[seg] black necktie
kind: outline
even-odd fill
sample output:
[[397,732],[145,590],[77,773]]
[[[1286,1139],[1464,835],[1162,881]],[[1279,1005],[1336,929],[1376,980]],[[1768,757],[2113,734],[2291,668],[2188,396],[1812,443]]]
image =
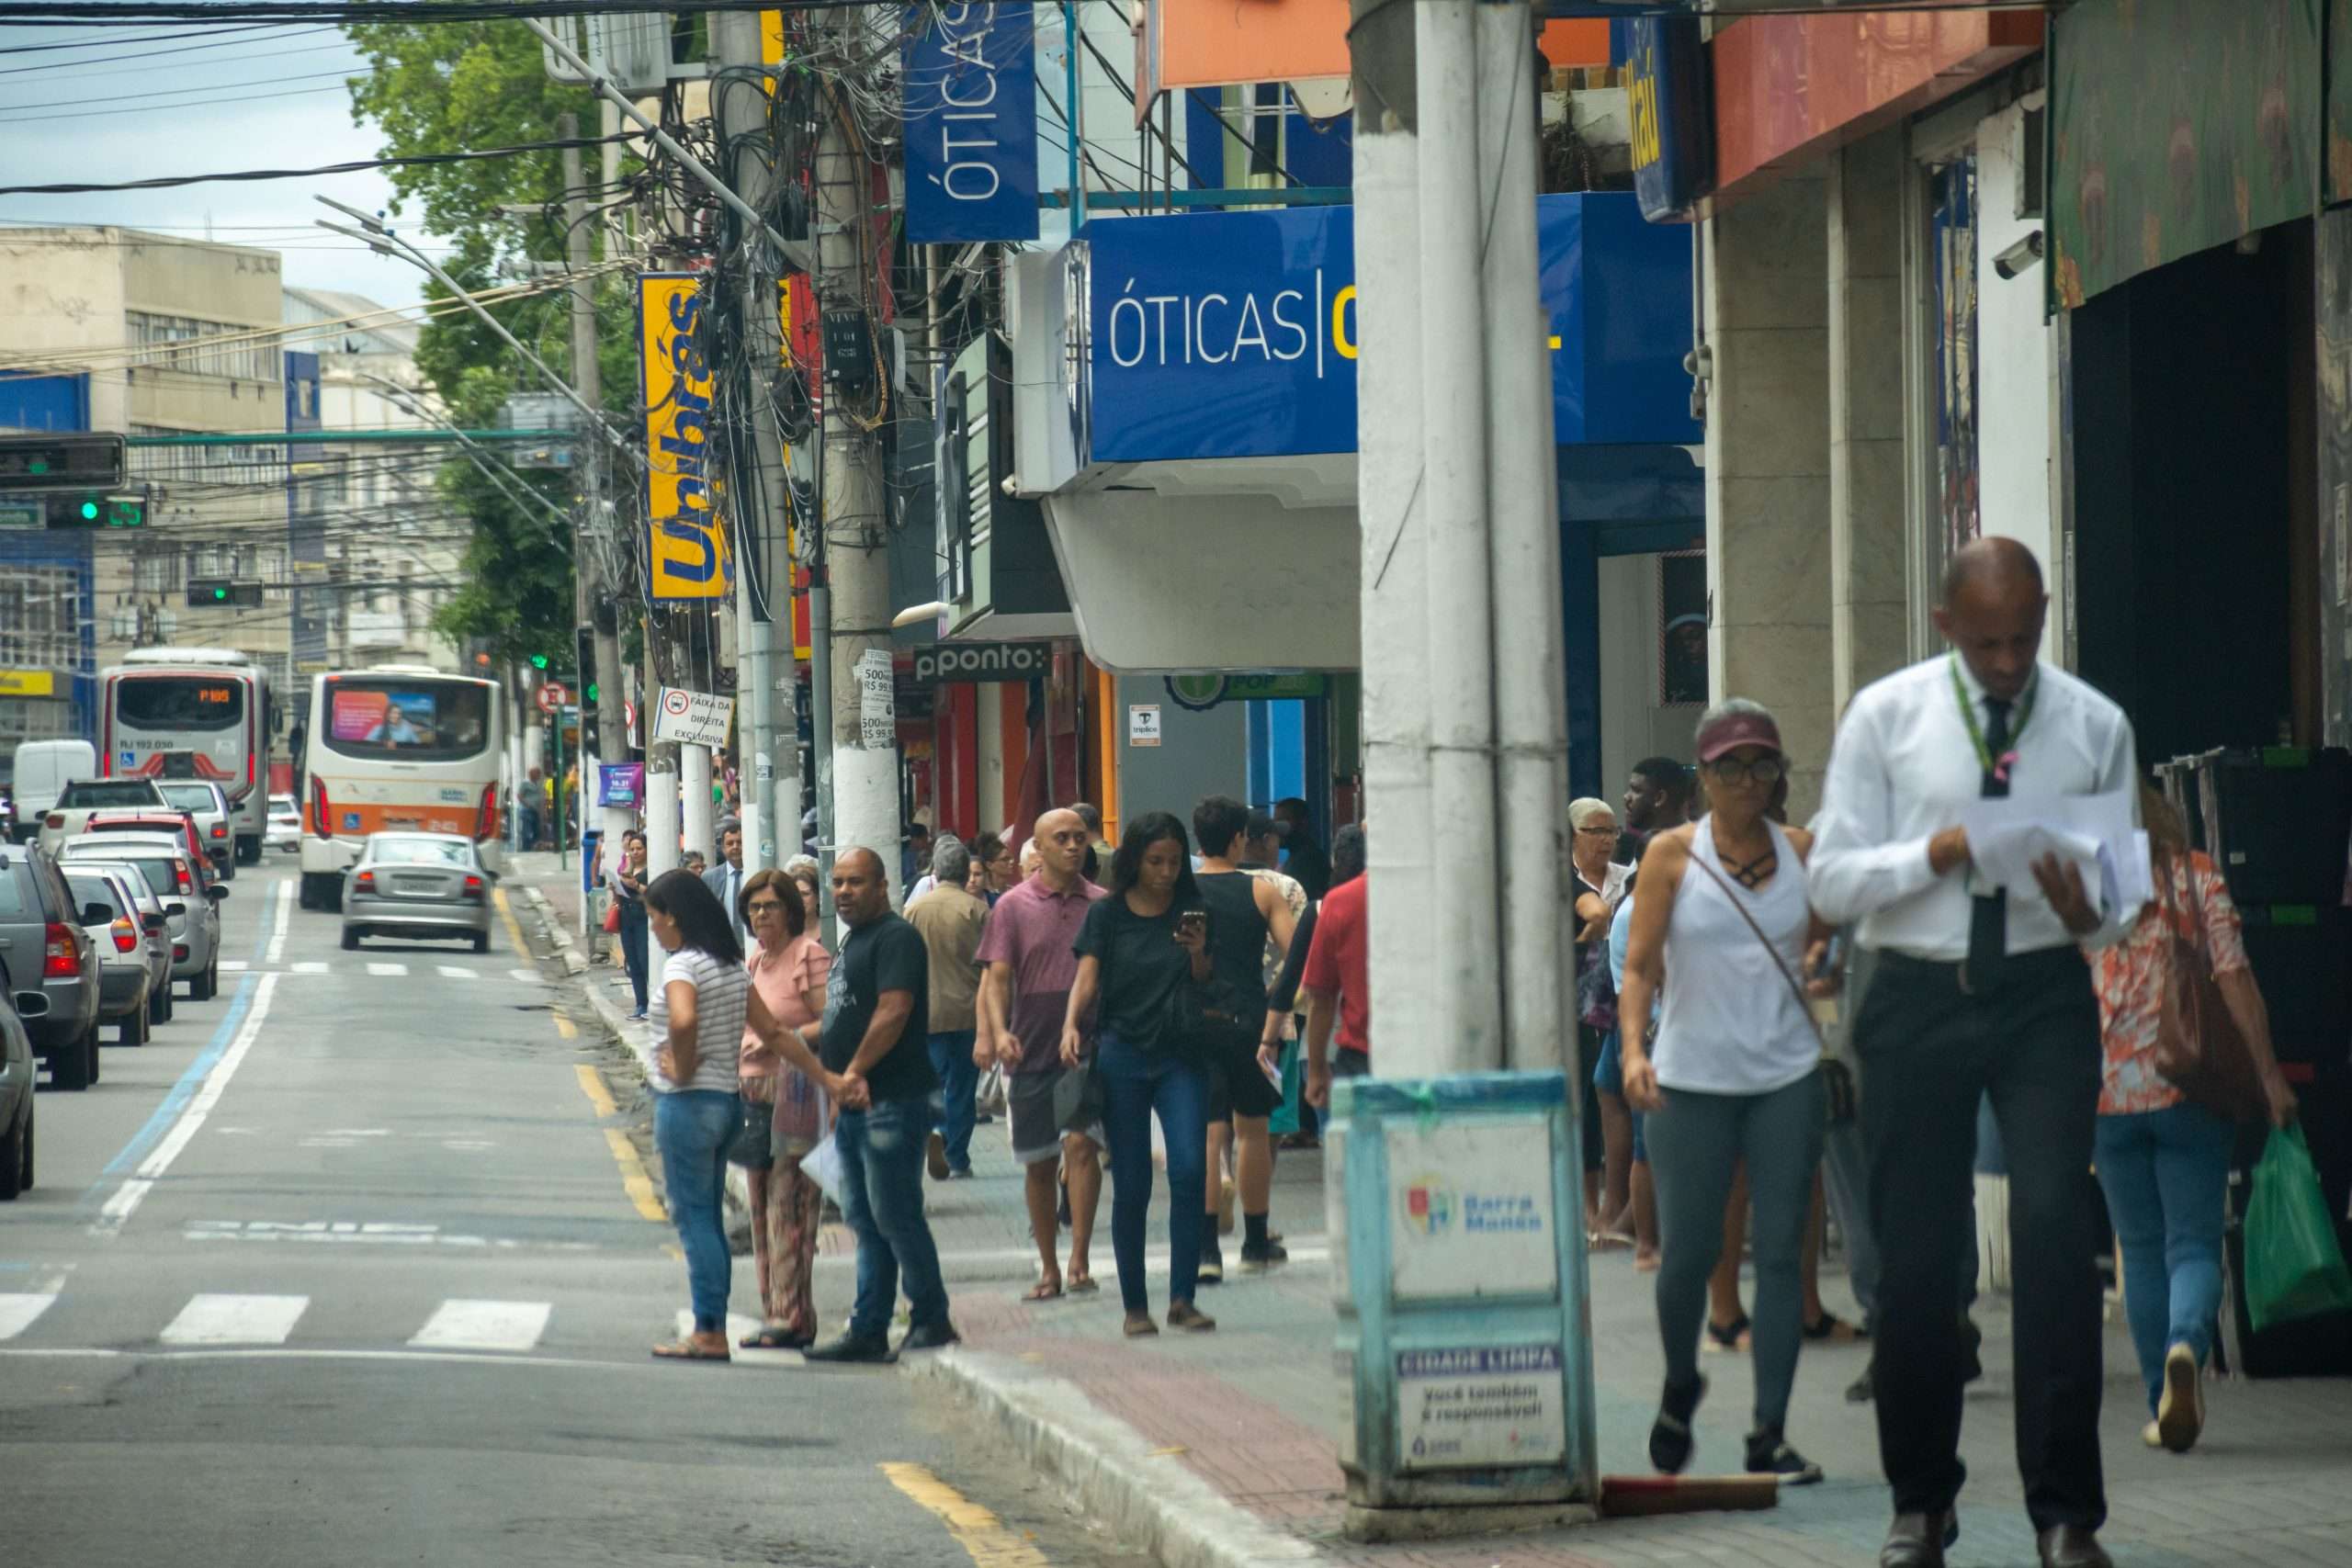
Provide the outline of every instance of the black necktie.
[[[2006,888],[1973,897],[1966,967],[1973,983],[1992,979],[2006,951]],[[2009,793],[2009,784],[2002,760],[2009,746],[2011,701],[1989,696],[1984,699],[1988,719],[1984,737],[1987,753],[1996,761],[1981,776],[1980,795],[1986,798],[2007,797]]]

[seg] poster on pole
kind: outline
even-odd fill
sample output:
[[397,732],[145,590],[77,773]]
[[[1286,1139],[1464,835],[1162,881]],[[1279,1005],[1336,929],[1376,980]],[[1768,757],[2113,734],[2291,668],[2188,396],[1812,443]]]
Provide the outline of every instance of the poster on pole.
[[715,378],[702,335],[706,279],[692,274],[646,274],[638,277],[638,321],[646,446],[645,507],[648,529],[648,595],[656,602],[715,599],[724,595],[734,575],[710,430]]
[[890,652],[879,648],[870,648],[862,654],[855,667],[860,694],[860,743],[866,750],[888,750],[897,744],[894,679]]
[[951,5],[911,7],[904,54],[906,238],[914,243],[1035,240],[1039,234],[1035,21],[1031,3]]
[[597,807],[635,809],[643,803],[643,764],[639,762],[599,764],[597,771]]
[[677,688],[662,687],[654,712],[653,739],[656,743],[673,742],[719,749],[726,746],[734,699]]

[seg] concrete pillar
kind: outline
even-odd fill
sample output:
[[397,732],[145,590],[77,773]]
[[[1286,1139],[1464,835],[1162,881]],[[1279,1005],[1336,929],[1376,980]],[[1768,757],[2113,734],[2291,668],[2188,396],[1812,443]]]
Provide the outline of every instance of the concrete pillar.
[[1713,364],[1705,436],[1711,698],[1747,697],[1773,710],[1792,763],[1789,818],[1802,823],[1815,808],[1833,727],[1830,668],[1828,382],[1826,181],[1818,171],[1806,171],[1742,198],[1705,224],[1703,271],[1704,325]]
[[1828,309],[1829,608],[1832,645],[1831,695],[1833,714],[1841,714],[1856,690],[1907,661],[1906,564],[1901,219],[1906,164],[1901,131],[1895,129],[1848,146],[1829,159],[1826,184]]

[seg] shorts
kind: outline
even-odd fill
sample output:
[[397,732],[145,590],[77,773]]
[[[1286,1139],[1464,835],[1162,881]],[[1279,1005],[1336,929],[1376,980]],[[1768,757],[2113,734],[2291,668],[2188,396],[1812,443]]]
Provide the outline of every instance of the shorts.
[[[1612,1029],[1604,1036],[1593,1077],[1594,1086],[1602,1094],[1623,1099],[1623,1093],[1621,1032]],[[1631,1158],[1636,1162],[1646,1162],[1644,1112],[1629,1111],[1633,1128]]]
[[1370,1077],[1369,1053],[1340,1046],[1333,1049],[1329,1061],[1334,1078]]
[[[1012,1154],[1017,1163],[1027,1167],[1060,1157],[1064,1134],[1056,1120],[1055,1089],[1067,1069],[1057,1064],[1045,1070],[1009,1075],[1007,1094]],[[1085,1134],[1099,1145],[1104,1142],[1104,1131],[1099,1122],[1087,1129]]]
[[1268,1117],[1283,1101],[1282,1090],[1261,1071],[1254,1045],[1236,1051],[1215,1054],[1206,1065],[1210,1089],[1207,1121],[1212,1127],[1234,1116]]

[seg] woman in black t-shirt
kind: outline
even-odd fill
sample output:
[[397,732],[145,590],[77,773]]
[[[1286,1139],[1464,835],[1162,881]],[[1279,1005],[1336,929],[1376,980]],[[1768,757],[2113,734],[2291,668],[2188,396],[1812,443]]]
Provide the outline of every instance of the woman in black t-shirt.
[[1130,826],[1112,863],[1111,896],[1093,903],[1073,945],[1080,960],[1066,1014],[1061,1055],[1066,1065],[1076,1066],[1086,1048],[1079,1021],[1096,1012],[1095,1070],[1104,1088],[1103,1117],[1114,1184],[1113,1241],[1125,1316],[1125,1330],[1130,1337],[1158,1333],[1148,1309],[1144,1262],[1145,1233],[1153,1184],[1150,1118],[1158,1114],[1165,1145],[1170,1200],[1169,1326],[1198,1332],[1216,1326],[1193,1303],[1203,1234],[1208,1081],[1201,1066],[1163,1034],[1169,1003],[1178,987],[1206,981],[1210,975],[1205,918],[1193,874],[1188,839],[1181,821],[1167,813],[1149,813]]

